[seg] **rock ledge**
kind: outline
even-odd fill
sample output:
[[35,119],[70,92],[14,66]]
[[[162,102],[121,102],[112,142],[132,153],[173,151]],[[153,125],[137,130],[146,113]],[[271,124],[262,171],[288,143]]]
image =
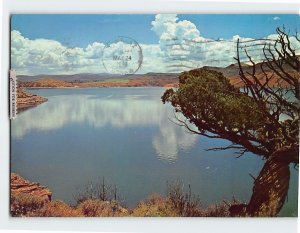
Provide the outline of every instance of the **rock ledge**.
[[25,194],[29,194],[35,196],[40,197],[47,201],[51,201],[52,192],[46,187],[44,186],[42,186],[38,183],[31,182],[18,175],[15,173],[11,173],[11,195]]

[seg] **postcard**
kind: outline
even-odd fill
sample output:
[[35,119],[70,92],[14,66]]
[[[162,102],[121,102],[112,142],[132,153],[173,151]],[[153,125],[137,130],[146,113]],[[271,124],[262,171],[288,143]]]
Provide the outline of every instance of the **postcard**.
[[14,217],[297,217],[298,205],[300,54],[300,16],[295,14],[50,14],[12,14],[11,20],[10,50],[11,54],[10,87],[11,143],[10,167],[10,214]]

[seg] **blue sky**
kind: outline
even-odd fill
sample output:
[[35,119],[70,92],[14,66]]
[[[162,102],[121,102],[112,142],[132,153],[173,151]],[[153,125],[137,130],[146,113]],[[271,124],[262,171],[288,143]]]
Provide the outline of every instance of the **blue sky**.
[[[31,39],[41,38],[57,40],[66,45],[84,47],[95,41],[109,41],[119,36],[129,36],[134,38],[140,43],[157,43],[159,39],[151,29],[151,23],[154,19],[156,15],[45,15],[13,15],[11,22],[11,29],[21,31],[22,35]],[[194,23],[199,30],[202,36],[209,38],[217,39],[221,37],[227,39],[235,35],[239,35],[244,37],[259,38],[264,37],[275,32],[275,27],[284,25],[293,31],[296,28],[300,29],[300,19],[299,15],[257,15],[253,14],[247,15],[216,15],[212,14],[202,15],[185,15],[178,15],[179,20],[188,20]]]
[[[28,73],[32,74],[43,73],[72,73],[84,71],[84,69],[78,69],[80,65],[88,64],[88,56],[86,53],[88,48],[94,50],[90,53],[95,53],[97,48],[100,54],[101,47],[108,42],[113,40],[119,36],[127,36],[133,38],[142,45],[145,58],[145,63],[142,68],[142,72],[150,72],[156,69],[163,72],[168,70],[162,68],[158,69],[153,59],[159,57],[160,63],[165,61],[165,57],[170,56],[170,51],[166,51],[166,42],[168,38],[180,36],[180,43],[184,43],[185,39],[191,39],[197,41],[207,39],[217,39],[222,38],[226,40],[232,40],[238,36],[242,38],[260,38],[267,37],[274,34],[277,26],[284,26],[292,32],[296,30],[300,31],[300,19],[299,15],[224,15],[205,14],[199,15],[194,14],[164,15],[162,17],[155,15],[45,15],[13,15],[11,20],[12,40],[12,47],[14,52],[12,54],[12,64],[19,73]],[[54,49],[65,54],[73,53],[72,64],[69,57],[62,58],[54,54]],[[30,50],[32,54],[39,54],[39,57],[32,55],[20,54],[20,46],[24,47],[23,51]],[[89,59],[94,66],[90,72],[99,72],[104,70],[95,67],[96,61]],[[203,56],[197,58],[203,66],[206,64]],[[210,53],[205,57],[212,56],[220,56],[223,54]],[[55,69],[55,65],[63,64],[65,66]],[[69,69],[68,62],[73,65],[73,71]],[[25,59],[37,61],[29,64]],[[186,59],[195,59],[195,55],[188,58],[185,54]],[[39,65],[37,63],[41,58],[44,62]],[[229,44],[222,49],[227,52]],[[75,62],[74,54],[79,57]],[[55,60],[61,59],[61,63],[55,62]],[[211,47],[212,50],[222,45]],[[47,66],[47,62],[52,62],[52,65]],[[63,67],[68,67],[68,70],[64,70]],[[183,53],[179,58],[184,58]]]

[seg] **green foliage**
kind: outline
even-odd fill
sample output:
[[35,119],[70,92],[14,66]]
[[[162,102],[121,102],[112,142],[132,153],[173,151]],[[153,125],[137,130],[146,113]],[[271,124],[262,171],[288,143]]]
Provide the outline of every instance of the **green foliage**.
[[256,130],[264,125],[266,117],[264,113],[265,107],[263,103],[258,104],[248,95],[243,93],[237,88],[230,84],[227,78],[221,73],[203,68],[184,72],[179,78],[179,86],[178,90],[168,89],[161,98],[164,103],[169,102],[175,107],[176,111],[181,112],[190,122],[195,124],[201,132],[202,131],[221,128],[225,131],[240,132],[244,132],[248,130]]
[[190,122],[195,124],[199,130],[209,130],[209,128],[201,127],[201,122],[206,126],[210,125],[212,128],[221,127],[225,130],[236,132],[243,132],[247,130],[255,130],[261,127],[265,124],[266,117],[264,113],[264,107],[263,103],[259,105],[249,96],[241,92],[231,84],[223,74],[218,72],[202,68],[183,73],[179,78],[179,86],[178,90],[168,89],[161,98],[163,102],[169,102],[174,106],[177,111],[182,112],[184,116],[188,118]]

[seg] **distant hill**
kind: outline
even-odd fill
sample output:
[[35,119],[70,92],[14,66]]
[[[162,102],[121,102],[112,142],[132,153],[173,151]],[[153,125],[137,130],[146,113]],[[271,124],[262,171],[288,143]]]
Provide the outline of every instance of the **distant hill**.
[[30,76],[22,75],[18,76],[19,85],[22,87],[27,87],[31,88],[38,87],[99,87],[117,87],[140,86],[174,86],[178,81],[179,73],[148,73],[144,74],[122,75],[96,74],[85,74],[63,75],[42,75]]
[[81,74],[63,75],[55,75],[43,74],[31,76],[27,75],[19,75],[17,80],[22,82],[25,81],[35,81],[47,78],[55,80],[60,80],[69,82],[80,81],[86,81],[101,80],[110,78],[114,77],[118,77],[121,75],[117,75],[102,73],[98,74],[84,73],[79,73]]
[[60,80],[68,82],[75,82],[96,81],[103,81],[109,79],[116,78],[120,79],[121,78],[131,79],[146,78],[169,78],[178,77],[178,73],[153,73],[139,74],[125,75],[105,74],[107,73],[93,74],[87,73],[85,74],[81,73],[83,74],[62,75],[53,75],[43,74],[31,76],[25,75],[19,75],[18,77],[18,81],[22,82],[35,81],[47,78],[47,79]]
[[[117,75],[104,73],[94,74],[87,73],[67,75],[41,75],[31,76],[21,75],[17,77],[21,87],[54,87],[52,88],[59,87],[127,87],[150,86],[157,86],[170,87],[178,85],[178,77],[181,73],[160,73],[151,72],[144,74],[122,75]],[[223,74],[230,79],[232,84],[236,86],[242,86],[243,84],[239,76],[239,68],[238,64],[232,64],[226,67],[217,67],[205,66],[205,68],[223,73]],[[252,66],[245,63],[241,63],[245,74],[252,72]],[[258,76],[263,79],[263,74],[261,68],[261,63],[258,63],[255,68]],[[288,72],[294,72],[286,63],[283,68]],[[271,72],[268,68],[264,68],[267,73]],[[273,81],[275,86],[276,81],[276,77]]]
[[21,82],[19,82],[20,87],[41,88],[49,88],[66,87],[70,87],[74,86],[70,83],[65,81],[48,78],[42,78],[44,79],[40,79],[35,81]]

